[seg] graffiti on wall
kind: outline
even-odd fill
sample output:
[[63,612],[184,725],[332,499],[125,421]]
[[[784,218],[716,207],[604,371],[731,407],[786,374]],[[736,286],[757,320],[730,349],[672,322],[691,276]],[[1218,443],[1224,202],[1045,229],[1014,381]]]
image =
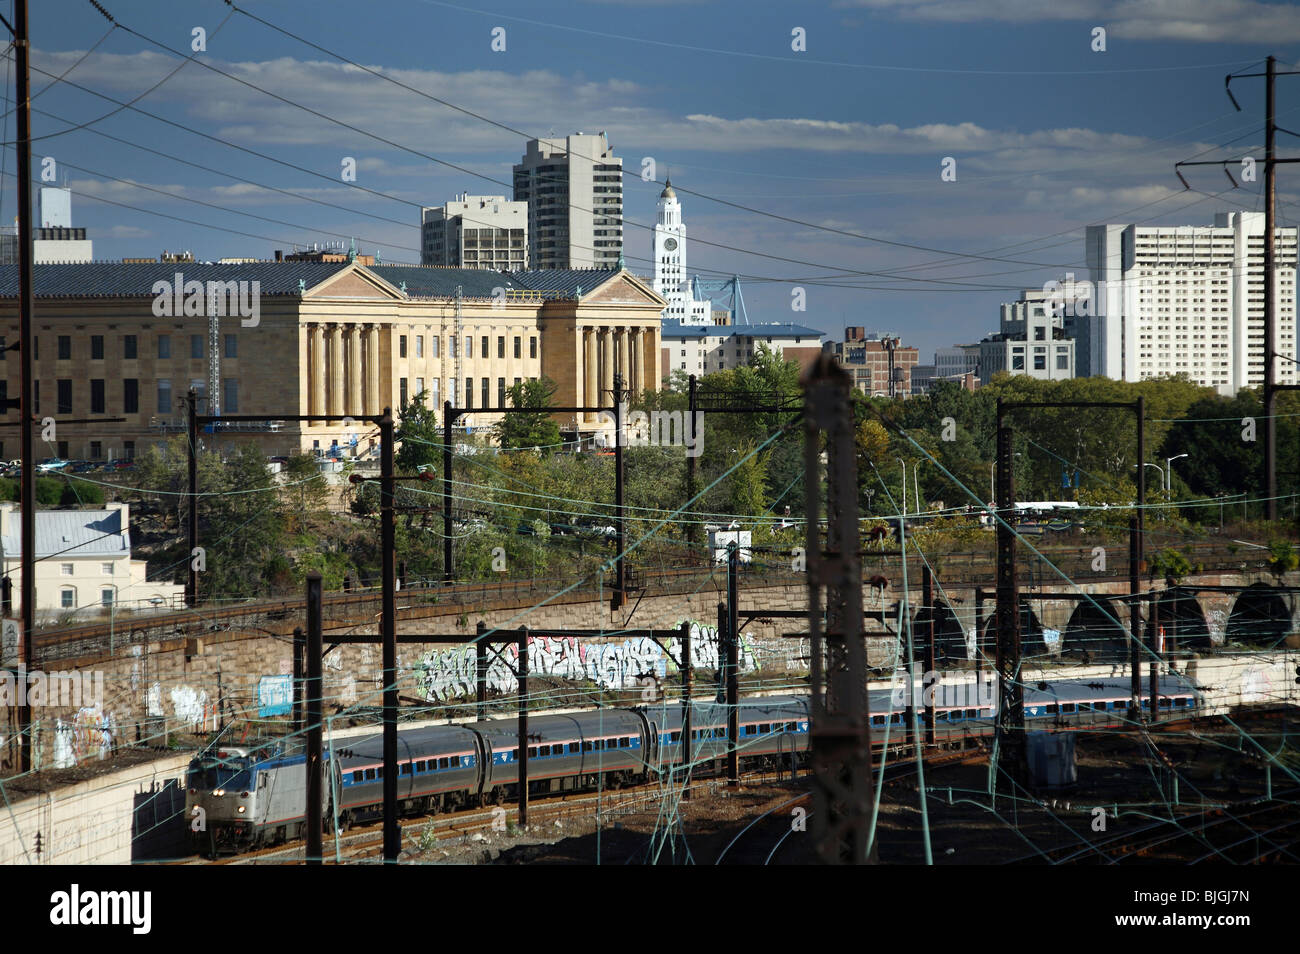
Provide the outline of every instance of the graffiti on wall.
[[69,768],[87,760],[106,758],[112,750],[114,734],[114,726],[111,714],[105,714],[98,706],[81,708],[71,720],[56,719],[53,760],[55,768]]
[[[681,654],[680,637],[675,637],[667,644],[672,660],[659,644],[646,637],[598,643],[571,637],[528,637],[529,673],[578,682],[587,680],[605,689],[621,690],[639,687],[641,677],[652,676],[661,681],[678,670],[674,660]],[[426,697],[439,702],[475,694],[476,683],[476,648],[471,645],[428,653],[415,667],[422,672]],[[509,693],[517,690],[515,671],[518,654],[518,643],[493,646],[485,679],[490,692]],[[716,627],[691,622],[692,663],[698,669],[718,668],[720,645]],[[756,670],[755,650],[742,635],[738,655],[740,672]]]

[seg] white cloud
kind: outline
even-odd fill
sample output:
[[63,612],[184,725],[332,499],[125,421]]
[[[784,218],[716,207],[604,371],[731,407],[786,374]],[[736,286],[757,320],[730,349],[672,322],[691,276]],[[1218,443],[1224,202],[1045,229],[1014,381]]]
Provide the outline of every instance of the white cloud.
[[1026,4],[1023,0],[839,0],[837,6],[875,9],[908,19],[955,23],[992,22],[1025,23],[1043,21],[1080,21],[1107,29],[1109,37],[1124,39],[1168,40],[1197,42],[1288,43],[1300,41],[1300,6],[1252,0],[1051,0]]

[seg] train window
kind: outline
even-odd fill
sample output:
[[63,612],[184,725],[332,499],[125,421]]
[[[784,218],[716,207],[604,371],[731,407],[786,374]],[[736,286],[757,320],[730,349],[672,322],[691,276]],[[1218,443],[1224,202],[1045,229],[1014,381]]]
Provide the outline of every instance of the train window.
[[895,724],[901,725],[903,722],[903,713],[897,713],[892,715],[890,721]]
[[424,760],[420,760],[415,763],[415,773],[422,773],[426,771],[427,766],[427,762]]
[[530,758],[536,757],[538,753],[538,750],[536,746],[528,747],[527,752],[527,756]]
[[354,783],[362,782],[363,778],[363,773],[361,770],[357,770],[352,773],[352,779]]
[[439,760],[439,769],[445,769],[449,767],[449,761],[447,757],[441,757]]
[[762,734],[766,734],[770,733],[771,729],[770,723],[759,724],[758,731]]
[[720,739],[727,739],[727,727],[720,727],[715,730],[715,736]]
[[1075,712],[1076,706],[1074,703],[1066,703],[1061,705],[1061,712],[1066,713],[1071,713]]
[[958,722],[962,721],[962,715],[961,710],[954,709],[949,711],[946,715],[949,722]]
[[459,755],[451,757],[451,767],[459,767],[460,763],[460,756]]
[[372,768],[373,769],[365,769],[365,778],[368,780],[372,780],[376,778],[376,770]]
[[670,737],[671,742],[675,743],[679,743],[681,740],[682,733],[679,729],[678,731],[671,732]]
[[1085,712],[1092,711],[1092,705],[1086,702],[1078,703],[1078,712]]
[[1046,707],[1046,713],[1049,715],[1053,715],[1057,713],[1058,709],[1057,704],[1048,704]]
[[788,732],[793,732],[797,731],[797,723],[793,722],[787,722],[785,725],[785,730]]
[[541,757],[548,757],[551,753],[551,745],[544,745],[539,747],[538,755]]
[[592,751],[592,742],[588,740],[584,740],[582,743],[582,751]]
[[878,715],[871,718],[872,725],[883,726],[885,723],[885,717],[882,715]]
[[516,748],[511,750],[510,759],[516,761],[517,761],[519,757],[519,752],[518,748]]
[[568,743],[568,751],[571,753],[575,753],[579,751],[579,743],[575,742]]
[[376,775],[379,780],[384,778],[384,767],[380,767],[376,769]]
[[619,746],[625,748],[631,746],[631,741],[630,737],[622,737],[619,741]]
[[1175,707],[1185,707],[1188,701],[1187,699],[1183,698],[1175,698],[1174,703]]
[[411,774],[412,768],[411,763],[402,763],[399,768],[399,774],[406,775]]
[[979,715],[979,711],[976,709],[965,709],[964,712],[964,719],[976,719]]
[[1159,699],[1158,706],[1160,708],[1171,708],[1171,701],[1168,697],[1164,697]]

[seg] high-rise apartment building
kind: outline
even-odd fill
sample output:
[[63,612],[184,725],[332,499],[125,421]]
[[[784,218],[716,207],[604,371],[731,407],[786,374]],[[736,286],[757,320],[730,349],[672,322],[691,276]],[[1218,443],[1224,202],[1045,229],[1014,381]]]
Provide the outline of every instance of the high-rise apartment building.
[[421,264],[499,270],[522,270],[528,267],[528,203],[509,201],[503,196],[476,196],[462,194],[443,206],[422,208],[422,231]]
[[[1076,311],[1075,323],[1089,330],[1090,372],[1128,381],[1178,374],[1230,396],[1243,387],[1261,386],[1264,378],[1263,277],[1264,214],[1255,212],[1218,213],[1212,227],[1113,225],[1089,226],[1085,240],[1091,284],[1085,296],[1063,294],[1065,307]],[[1276,383],[1288,384],[1296,382],[1296,228],[1277,228],[1276,233]],[[1080,308],[1080,297],[1089,299],[1089,306]]]
[[514,201],[528,203],[528,247],[531,268],[548,269],[591,268],[617,269],[623,250],[623,205],[622,160],[614,156],[605,133],[594,135],[576,134],[563,138],[529,140],[522,161],[514,166]]

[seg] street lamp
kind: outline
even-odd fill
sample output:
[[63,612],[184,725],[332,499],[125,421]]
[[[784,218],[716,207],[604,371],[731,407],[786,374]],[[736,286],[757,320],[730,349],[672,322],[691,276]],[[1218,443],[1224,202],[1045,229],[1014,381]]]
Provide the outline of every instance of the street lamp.
[[1172,472],[1171,465],[1173,461],[1188,457],[1189,453],[1184,453],[1172,457],[1166,458],[1165,485],[1166,492],[1171,496],[1172,492],[1171,484],[1172,476]]
[[906,462],[901,458],[896,458],[900,464],[903,470],[902,483],[902,514],[906,516],[907,510],[907,503],[906,492],[907,488],[906,477]]

